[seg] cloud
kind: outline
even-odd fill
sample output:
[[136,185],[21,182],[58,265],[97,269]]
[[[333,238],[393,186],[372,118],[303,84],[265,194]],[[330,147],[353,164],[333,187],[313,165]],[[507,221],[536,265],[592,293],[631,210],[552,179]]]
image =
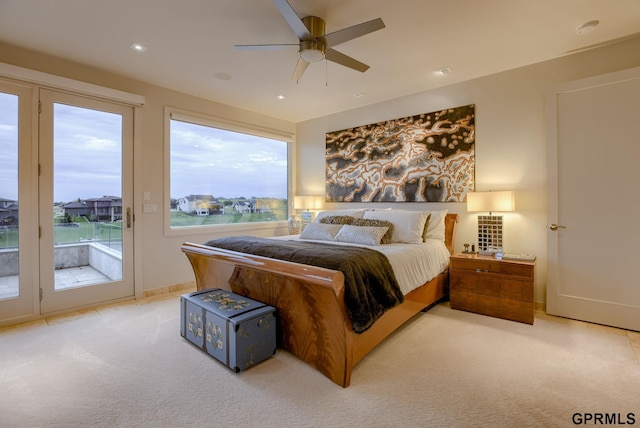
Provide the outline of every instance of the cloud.
[[0,198],[14,200],[18,200],[18,185],[17,181],[18,167],[17,153],[18,147],[17,127],[18,119],[17,107],[18,97],[14,95],[8,94],[0,93]]
[[121,178],[122,164],[122,117],[116,114],[60,104],[55,104],[54,135],[54,201],[64,202],[108,195],[113,196],[122,196],[122,182]]
[[171,131],[171,153],[170,157],[171,197],[178,198],[192,194],[210,194],[216,197],[270,197],[287,198],[287,143],[279,141],[172,120]]

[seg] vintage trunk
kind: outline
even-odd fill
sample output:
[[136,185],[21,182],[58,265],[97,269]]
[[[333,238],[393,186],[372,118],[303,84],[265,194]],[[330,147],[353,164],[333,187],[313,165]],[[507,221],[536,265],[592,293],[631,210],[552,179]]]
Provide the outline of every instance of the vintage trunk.
[[209,289],[183,295],[181,299],[181,336],[236,372],[246,369],[274,355],[276,348],[276,329],[275,308],[245,297],[220,289]]

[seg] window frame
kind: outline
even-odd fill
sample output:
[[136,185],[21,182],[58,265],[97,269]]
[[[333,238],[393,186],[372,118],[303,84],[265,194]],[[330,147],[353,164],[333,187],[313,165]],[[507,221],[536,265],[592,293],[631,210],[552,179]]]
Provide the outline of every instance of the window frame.
[[287,143],[287,188],[288,210],[292,210],[292,198],[291,194],[293,173],[294,145],[295,137],[293,133],[279,129],[203,114],[166,106],[164,113],[164,181],[163,189],[164,203],[162,212],[164,217],[164,230],[165,236],[182,236],[211,233],[221,234],[238,233],[246,233],[259,230],[272,230],[278,228],[287,228],[287,220],[255,222],[171,227],[171,197],[170,193],[171,183],[170,165],[171,153],[171,119],[176,120],[264,138],[282,141]]

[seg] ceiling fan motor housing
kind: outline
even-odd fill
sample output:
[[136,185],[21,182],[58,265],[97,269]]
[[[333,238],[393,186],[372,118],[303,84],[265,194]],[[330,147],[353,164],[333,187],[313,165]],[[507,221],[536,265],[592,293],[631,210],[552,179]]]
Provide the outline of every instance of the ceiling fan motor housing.
[[315,38],[323,37],[325,34],[325,23],[323,19],[318,17],[312,16],[309,16],[302,18],[302,21],[309,31],[310,34]]

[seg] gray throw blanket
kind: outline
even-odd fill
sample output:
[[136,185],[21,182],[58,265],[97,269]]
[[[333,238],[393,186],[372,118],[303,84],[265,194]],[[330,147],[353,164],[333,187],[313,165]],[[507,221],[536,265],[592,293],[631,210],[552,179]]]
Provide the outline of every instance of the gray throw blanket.
[[326,243],[295,241],[284,241],[247,236],[236,236],[208,241],[205,245],[256,255],[341,271],[345,279],[345,305],[356,333],[364,332],[388,309],[402,302],[404,297],[399,287],[388,258],[375,250],[359,247],[343,246]]

